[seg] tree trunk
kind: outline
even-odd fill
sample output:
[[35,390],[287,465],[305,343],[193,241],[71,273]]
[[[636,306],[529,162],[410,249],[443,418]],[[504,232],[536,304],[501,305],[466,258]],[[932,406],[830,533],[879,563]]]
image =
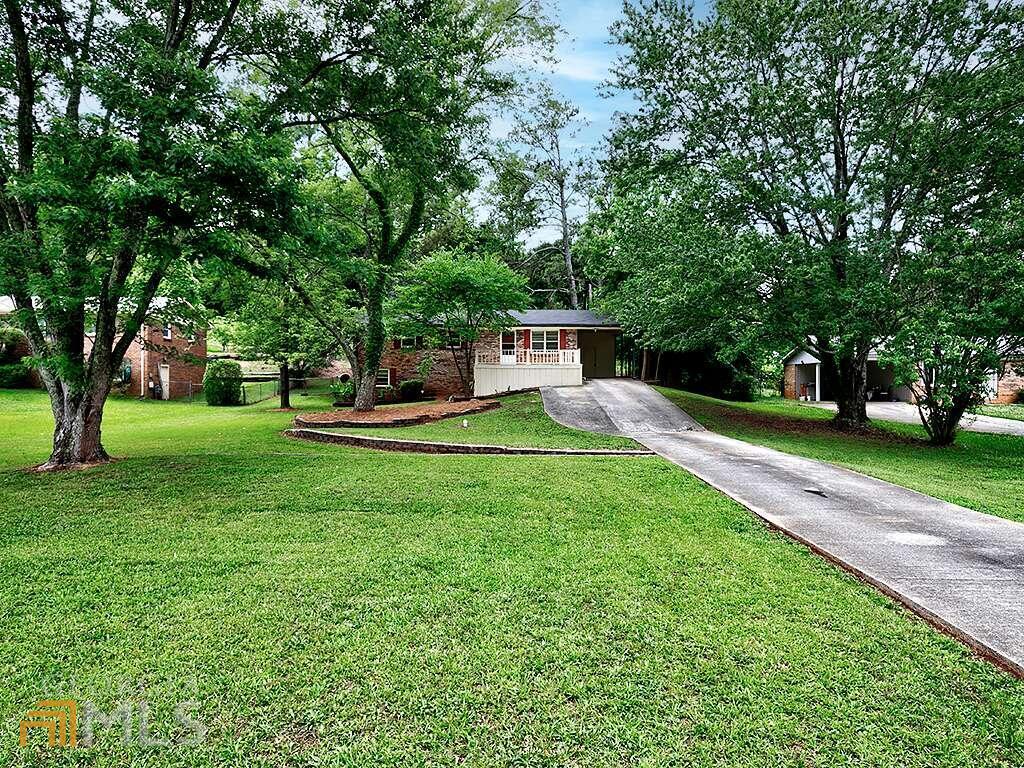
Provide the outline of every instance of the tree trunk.
[[933,446],[944,447],[954,444],[958,428],[964,414],[972,402],[970,396],[960,397],[954,396],[952,405],[945,407],[934,406],[934,399],[930,403],[918,404],[924,426],[929,435],[929,441]]
[[645,347],[642,351],[640,378],[641,381],[646,381],[647,379],[649,363],[649,350]]
[[367,315],[367,323],[363,353],[362,378],[355,383],[357,388],[353,411],[373,411],[376,399],[376,379],[385,343],[385,331],[383,317],[384,280],[382,275],[377,275],[368,290],[366,311]]
[[834,383],[836,400],[838,411],[834,421],[835,425],[841,429],[859,429],[867,426],[866,399],[867,369],[866,360],[858,356],[844,356],[838,358],[838,376]]
[[568,202],[565,190],[565,181],[564,177],[559,180],[559,196],[562,242],[562,251],[567,275],[569,300],[572,309],[578,309],[578,293],[571,253],[571,246],[569,233],[568,208]]
[[285,362],[280,367],[279,371],[280,409],[291,409],[290,398],[290,390],[291,384],[289,363]]
[[[72,468],[78,466],[107,462],[109,457],[102,445],[101,428],[104,404],[110,387],[102,385],[92,387],[79,397],[70,397],[63,392],[51,393],[54,427],[52,452],[48,460],[37,468],[42,471]],[[63,391],[63,384],[55,381],[54,386]]]

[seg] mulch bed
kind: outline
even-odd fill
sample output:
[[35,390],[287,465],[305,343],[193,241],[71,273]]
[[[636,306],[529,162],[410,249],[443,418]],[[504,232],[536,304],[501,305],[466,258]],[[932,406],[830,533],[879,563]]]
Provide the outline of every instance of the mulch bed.
[[[798,436],[821,436],[848,437],[852,436],[880,443],[925,445],[925,440],[909,435],[898,434],[888,430],[870,425],[855,431],[844,431],[837,428],[831,418],[804,418],[757,412],[745,409],[700,402],[699,406],[691,406],[688,412],[700,421],[699,416],[706,415],[714,419],[720,419],[769,433],[783,433]],[[714,430],[714,425],[704,424]]]
[[645,449],[590,449],[525,447],[479,444],[462,444],[401,439],[361,435],[349,435],[341,433],[299,428],[284,431],[285,436],[306,440],[346,445],[385,451],[437,454],[490,455],[575,456],[653,456],[653,451]]
[[491,410],[500,406],[498,401],[489,399],[483,400],[475,399],[457,402],[440,401],[377,409],[368,412],[336,411],[298,415],[293,421],[297,427],[394,427],[409,426]]

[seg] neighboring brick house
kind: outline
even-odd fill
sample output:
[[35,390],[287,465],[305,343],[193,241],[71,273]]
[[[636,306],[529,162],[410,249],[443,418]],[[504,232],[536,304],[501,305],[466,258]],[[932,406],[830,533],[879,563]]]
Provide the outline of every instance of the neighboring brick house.
[[154,399],[158,393],[163,400],[190,397],[200,392],[205,372],[207,349],[206,332],[199,330],[193,335],[182,331],[178,326],[170,324],[147,325],[143,326],[138,337],[130,345],[122,364],[122,374],[119,387],[127,394]]
[[[615,377],[615,339],[619,331],[617,323],[587,310],[528,310],[523,312],[510,312],[515,324],[503,333],[487,333],[475,344],[473,365],[474,395],[481,396],[546,386],[581,385],[586,378]],[[389,342],[382,357],[378,378],[378,386],[395,386],[404,380],[418,378],[424,359],[429,356],[432,360],[425,382],[425,393],[436,398],[460,393],[461,383],[451,348],[429,348],[419,339],[394,339]],[[343,370],[337,363],[330,371],[336,375]]]
[[[785,398],[818,401],[826,401],[834,399],[822,376],[820,361],[810,353],[800,350],[794,350],[782,360],[784,367],[783,394]],[[914,395],[910,388],[903,386],[893,386],[893,373],[891,367],[879,364],[876,351],[871,351],[867,365],[867,390],[870,398],[891,401],[914,402]],[[1024,388],[1024,361],[1007,361],[999,374],[993,374],[986,401],[990,403],[1014,403]]]
[[1024,360],[1007,361],[997,378],[993,402],[1005,404],[1024,402]]
[[[120,373],[116,376],[116,388],[127,394],[153,399],[159,393],[162,399],[169,399],[186,397],[200,393],[206,364],[207,344],[205,331],[199,330],[192,334],[183,332],[176,324],[145,324],[126,352]],[[15,306],[9,297],[0,297],[0,317],[13,312]],[[89,354],[92,346],[92,334],[86,333],[84,353]],[[37,373],[33,375],[38,385],[42,386]],[[24,356],[31,354],[26,344],[24,348]],[[158,298],[154,303],[159,305],[164,302]]]

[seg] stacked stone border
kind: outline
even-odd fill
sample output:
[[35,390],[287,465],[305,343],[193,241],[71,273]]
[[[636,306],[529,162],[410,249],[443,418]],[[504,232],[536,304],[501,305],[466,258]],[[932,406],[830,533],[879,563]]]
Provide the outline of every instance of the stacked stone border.
[[306,428],[293,428],[283,432],[287,437],[319,442],[339,444],[385,451],[439,454],[493,455],[588,456],[652,456],[655,452],[645,449],[587,449],[520,447],[482,444],[478,445],[435,442],[338,433]]

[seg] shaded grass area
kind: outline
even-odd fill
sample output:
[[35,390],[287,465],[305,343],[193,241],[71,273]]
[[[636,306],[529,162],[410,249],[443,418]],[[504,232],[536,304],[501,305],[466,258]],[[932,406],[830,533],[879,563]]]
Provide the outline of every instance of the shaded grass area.
[[921,426],[878,421],[867,431],[853,435],[836,431],[831,425],[832,414],[824,410],[777,398],[748,403],[735,403],[660,387],[661,392],[707,427],[722,434],[799,455],[834,463],[976,510],[1024,522],[1024,438],[971,432],[959,432],[955,446],[936,448],[925,443],[925,432]]
[[[298,765],[492,765],[1012,766],[1024,761],[1024,684],[989,665],[879,595],[758,523],[747,511],[660,458],[529,458],[396,455],[281,439],[291,415],[256,406],[240,410],[115,400],[105,422],[108,445],[124,461],[88,471],[35,475],[14,468],[45,458],[49,428],[46,401],[40,394],[0,396],[0,675],[1,761],[13,765],[285,766]],[[117,729],[99,730],[94,747],[60,753],[17,747],[17,722],[37,699],[54,696],[90,700],[107,712],[118,702],[148,703],[154,735],[171,736],[173,706],[190,700],[207,736],[197,747],[126,746]]]
[[537,392],[499,398],[501,406],[494,410],[466,416],[467,427],[462,427],[463,417],[450,418],[426,424],[406,427],[384,428],[345,427],[332,430],[350,434],[469,444],[492,444],[521,447],[601,449],[599,448],[638,449],[642,447],[629,438],[595,434],[562,426],[550,419],[544,411],[541,397]]
[[1024,405],[1020,404],[1004,404],[1000,405],[984,405],[977,407],[974,411],[979,414],[990,416],[1015,420],[1024,421]]

